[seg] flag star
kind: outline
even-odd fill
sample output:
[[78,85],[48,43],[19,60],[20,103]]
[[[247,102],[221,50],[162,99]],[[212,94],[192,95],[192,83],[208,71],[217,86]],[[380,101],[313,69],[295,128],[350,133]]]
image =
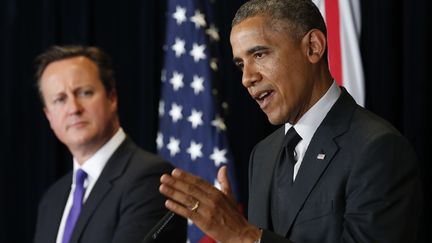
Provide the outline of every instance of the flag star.
[[192,109],[192,113],[191,114],[188,118],[188,121],[191,122],[193,128],[196,129],[199,125],[203,125],[203,122],[202,117],[203,113],[198,111],[194,109]]
[[190,54],[193,58],[195,62],[197,62],[201,59],[205,60],[206,56],[204,52],[206,46],[205,44],[199,45],[197,43],[193,43],[193,46],[191,52],[190,50]]
[[179,57],[186,52],[185,47],[185,40],[179,39],[181,38],[177,38],[175,39],[175,43],[176,44],[172,45],[171,49],[175,52],[176,57]]
[[158,131],[156,140],[157,148],[158,150],[162,149],[162,148],[164,144],[163,143],[163,135],[160,131],[159,133]]
[[218,115],[217,114],[215,118],[211,123],[211,125],[215,127],[219,131],[224,131],[226,130],[226,126],[224,122],[223,118]]
[[219,167],[221,163],[227,163],[227,158],[225,156],[227,152],[227,150],[225,149],[220,150],[216,147],[213,149],[213,153],[210,155],[210,159],[214,161],[216,167]]
[[170,156],[173,157],[178,153],[180,152],[180,140],[178,139],[173,138],[175,137],[170,137],[170,140],[167,146],[167,147],[170,152]]
[[186,8],[179,6],[177,4],[175,14],[174,12],[172,16],[176,21],[178,26],[179,25],[180,25],[187,20],[186,15]]
[[170,83],[172,84],[174,91],[177,91],[184,86],[183,79],[183,74],[176,71],[174,71],[173,74],[172,78],[170,79]]
[[205,31],[207,35],[209,35],[211,41],[219,41],[220,39],[219,33],[218,30],[214,24],[211,24],[209,28]]
[[213,71],[217,71],[218,70],[218,66],[217,62],[218,64],[218,59],[216,58],[212,58],[210,61],[210,66]]
[[193,88],[195,95],[197,95],[204,90],[203,81],[204,83],[204,77],[201,77],[197,75],[194,75],[193,77],[193,81],[190,85],[192,89]]
[[165,102],[162,100],[160,100],[158,110],[159,116],[162,117],[165,113]]
[[201,27],[205,27],[206,26],[205,15],[198,10],[196,10],[194,15],[189,20],[195,24],[195,28],[197,29]]
[[171,107],[171,111],[170,109],[169,114],[172,118],[172,121],[175,123],[179,120],[183,118],[182,113],[182,111],[183,107],[174,103],[173,103]]
[[192,140],[188,149],[187,148],[187,153],[189,153],[193,161],[197,159],[199,157],[203,157],[202,151],[201,150],[203,145],[200,143],[194,143],[196,142]]
[[166,81],[166,69],[162,69],[161,74],[161,81],[164,82]]
[[228,101],[227,103],[226,101],[222,103],[222,107],[224,110],[228,110],[229,106]]

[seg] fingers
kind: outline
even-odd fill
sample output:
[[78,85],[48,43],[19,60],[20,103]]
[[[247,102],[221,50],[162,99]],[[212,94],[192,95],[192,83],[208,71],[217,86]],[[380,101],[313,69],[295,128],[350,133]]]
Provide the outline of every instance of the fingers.
[[198,177],[190,174],[179,169],[174,169],[171,175],[165,174],[160,178],[161,184],[158,191],[170,199],[166,201],[165,205],[168,209],[182,216],[190,219],[195,222],[200,217],[200,213],[207,213],[208,204],[211,204],[212,193],[217,192],[221,193],[210,184]]
[[184,217],[193,220],[191,221],[195,221],[195,219],[198,215],[198,210],[200,210],[198,207],[198,209],[193,211],[184,206],[177,202],[172,200],[167,200],[165,203],[166,208],[175,213]]
[[183,205],[185,208],[191,210],[198,200],[202,203],[207,204],[210,202],[211,194],[214,194],[217,189],[210,184],[204,180],[198,177],[183,171],[179,169],[174,169],[171,175],[165,174],[160,178],[161,185],[159,189],[161,193],[179,204]]
[[192,208],[195,204],[197,201],[198,196],[195,197],[190,194],[188,194],[178,189],[174,186],[170,186],[173,185],[169,183],[181,183],[179,182],[172,182],[172,178],[168,177],[168,175],[164,175],[161,179],[162,184],[161,185],[159,189],[161,193],[175,201],[180,203],[185,206],[184,207],[188,208]]
[[[202,179],[198,177],[183,171],[179,169],[174,169],[170,175],[165,174],[161,177],[161,181],[162,185],[165,185],[171,187],[172,191],[167,191],[170,195],[171,198],[171,194],[180,193],[177,196],[188,195],[195,198],[206,198],[210,188],[214,187]],[[186,198],[186,200],[191,200]]]
[[228,171],[227,166],[222,166],[219,170],[217,176],[217,178],[221,186],[221,191],[226,195],[232,199],[234,200],[234,198],[232,192],[230,183],[228,177]]
[[192,220],[194,224],[209,236],[221,242],[240,242],[240,240],[250,238],[243,233],[256,230],[247,221],[239,211],[234,201],[226,195],[231,195],[231,189],[227,174],[227,169],[224,165],[218,172],[218,180],[221,186],[221,190],[216,189],[213,185],[198,177],[178,169],[173,170],[172,175],[164,174],[161,178],[160,192],[169,199],[164,204],[169,210],[188,219]]

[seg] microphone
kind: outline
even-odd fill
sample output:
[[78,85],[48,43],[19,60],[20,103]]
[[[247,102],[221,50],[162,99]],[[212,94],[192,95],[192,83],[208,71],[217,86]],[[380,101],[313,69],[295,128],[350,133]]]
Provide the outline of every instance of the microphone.
[[157,239],[159,235],[167,225],[172,219],[175,215],[176,214],[170,211],[164,215],[158,222],[147,234],[142,242],[143,243],[153,243]]

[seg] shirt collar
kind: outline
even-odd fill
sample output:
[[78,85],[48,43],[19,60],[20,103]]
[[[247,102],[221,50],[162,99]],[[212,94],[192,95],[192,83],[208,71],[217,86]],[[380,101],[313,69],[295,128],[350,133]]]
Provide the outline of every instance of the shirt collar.
[[87,160],[80,166],[74,157],[73,164],[73,184],[75,184],[75,175],[77,170],[80,169],[84,170],[87,174],[88,180],[93,180],[98,178],[106,164],[111,156],[120,145],[125,139],[126,135],[121,126],[111,139],[106,143],[91,157]]
[[[334,80],[333,83],[324,95],[304,114],[294,126],[297,132],[305,143],[308,145],[318,127],[324,119],[327,114],[340,96],[341,92],[340,88]],[[289,123],[285,123],[285,134],[293,125]]]

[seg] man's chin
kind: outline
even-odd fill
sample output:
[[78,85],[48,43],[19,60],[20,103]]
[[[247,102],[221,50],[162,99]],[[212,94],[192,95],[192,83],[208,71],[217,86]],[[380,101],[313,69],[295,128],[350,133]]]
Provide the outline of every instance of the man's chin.
[[[66,145],[69,147],[79,148],[89,146],[87,145],[91,143],[91,138],[87,135],[84,134],[79,136],[70,137],[65,144]],[[76,135],[78,135],[77,133]]]
[[271,123],[269,124],[276,125],[280,125],[285,123],[284,120],[285,119],[281,119],[278,117],[273,117],[269,115],[267,115],[268,121]]

